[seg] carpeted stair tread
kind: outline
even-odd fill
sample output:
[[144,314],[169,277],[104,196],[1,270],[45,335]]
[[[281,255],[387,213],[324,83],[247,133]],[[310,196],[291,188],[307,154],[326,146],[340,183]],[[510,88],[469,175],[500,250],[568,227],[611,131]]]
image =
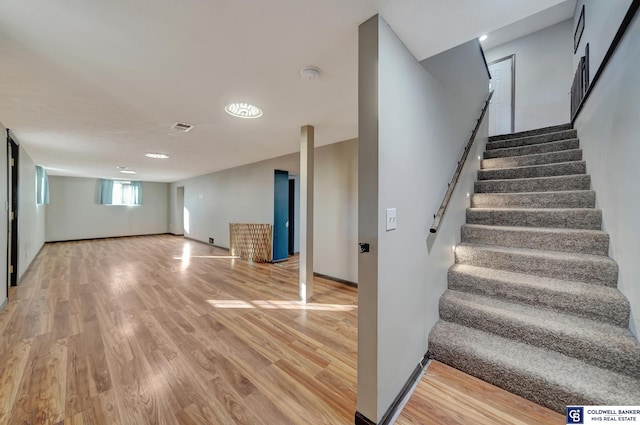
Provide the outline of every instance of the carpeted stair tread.
[[467,208],[466,213],[467,224],[473,224],[503,226],[538,227],[559,228],[580,229],[601,230],[602,215],[601,210],[590,208],[498,208]]
[[609,370],[590,365],[578,359],[555,352],[464,326],[440,320],[431,331],[429,337],[429,349],[433,358],[444,363],[554,410],[563,413],[567,405],[640,405],[640,380]]
[[475,244],[492,245],[508,247],[538,249],[543,250],[579,253],[604,256],[608,255],[609,245],[609,235],[599,230],[534,227],[506,226],[466,224],[461,227],[461,241]]
[[574,357],[593,365],[609,369],[640,379],[640,344],[628,329],[587,319],[526,305],[506,301],[471,293],[447,290],[440,299],[439,310],[441,319],[485,331]]
[[556,132],[546,133],[534,135],[530,135],[518,138],[505,139],[497,141],[489,141],[486,145],[486,149],[489,150],[522,146],[546,143],[562,140],[577,138],[577,131],[574,129],[569,129]]
[[554,164],[561,162],[582,161],[582,149],[571,149],[563,151],[544,153],[537,153],[532,155],[510,156],[502,158],[483,159],[480,163],[480,168],[484,170],[492,170],[498,168],[526,167],[531,165]]
[[509,157],[486,159],[481,160],[481,169],[485,170],[501,168],[510,168],[524,166],[530,166],[557,163],[576,161],[582,161],[582,149],[571,149],[555,152]]
[[474,182],[474,189],[475,193],[500,193],[531,192],[564,191],[579,190],[589,190],[591,185],[590,175],[573,175],[571,176],[559,176],[516,179],[482,180]]
[[546,127],[531,130],[527,130],[514,133],[508,133],[499,135],[489,136],[489,142],[491,142],[508,139],[520,138],[534,135],[550,133],[571,129],[572,127],[571,123],[564,124]]
[[521,396],[563,413],[566,405],[640,405],[640,342],[630,331],[630,302],[617,287],[619,265],[609,257],[609,235],[601,230],[602,212],[596,208],[595,196],[576,132],[567,124],[507,135],[491,136],[487,144],[461,232],[461,242],[454,249],[455,263],[448,270],[448,289],[440,299],[439,311],[440,319],[429,335],[429,350],[434,358]]
[[511,248],[487,245],[472,244],[464,242],[457,245],[455,249],[455,257],[456,263],[529,274],[539,276],[616,287],[618,276],[618,264],[608,257],[603,256],[522,248]]
[[566,140],[558,141],[518,147],[487,150],[484,153],[484,159],[525,155],[553,152],[579,148],[579,139],[568,139]]
[[479,180],[506,179],[516,179],[555,176],[586,174],[586,161],[573,161],[568,162],[528,166],[506,168],[485,170],[479,170],[477,174]]
[[630,307],[629,302],[625,296],[616,288],[579,282],[575,282],[548,277],[542,277],[519,273],[461,264],[455,264],[448,270],[448,287],[453,290],[469,292],[523,304],[538,305],[544,308],[564,313],[601,321],[624,328],[628,328]]
[[537,192],[503,193],[485,193],[473,194],[471,197],[471,207],[474,208],[595,208],[595,192],[590,190],[581,190],[579,191]]

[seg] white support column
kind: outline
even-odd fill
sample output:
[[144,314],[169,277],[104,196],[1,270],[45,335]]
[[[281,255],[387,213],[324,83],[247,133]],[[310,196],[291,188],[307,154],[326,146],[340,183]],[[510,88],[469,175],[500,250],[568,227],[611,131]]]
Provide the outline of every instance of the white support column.
[[313,216],[314,204],[314,127],[309,125],[301,127],[300,152],[300,245],[299,278],[299,295],[301,300],[305,302],[310,301],[313,295],[313,232],[314,220]]

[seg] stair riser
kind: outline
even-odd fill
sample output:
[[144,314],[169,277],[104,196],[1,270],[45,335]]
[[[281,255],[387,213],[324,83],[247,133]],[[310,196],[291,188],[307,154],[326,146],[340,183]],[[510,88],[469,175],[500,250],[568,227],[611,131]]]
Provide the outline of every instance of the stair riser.
[[536,135],[498,141],[494,141],[486,143],[486,149],[489,150],[514,147],[524,146],[536,144],[547,143],[562,140],[577,138],[577,132],[574,128],[573,130],[567,130],[559,132]]
[[479,180],[514,179],[518,179],[544,177],[556,176],[577,175],[586,173],[586,163],[582,160],[573,162],[554,164],[512,168],[489,170],[479,170],[477,175]]
[[570,150],[557,152],[529,155],[509,157],[488,159],[481,160],[481,169],[485,170],[492,169],[508,168],[526,166],[530,166],[575,161],[582,161],[582,150],[578,149]]
[[577,253],[607,256],[609,247],[609,236],[605,233],[561,233],[550,230],[529,229],[525,228],[521,230],[500,229],[499,227],[483,228],[463,225],[461,229],[461,241],[476,244],[520,248],[536,249],[552,251]]
[[549,192],[527,193],[507,193],[503,194],[495,193],[485,193],[472,195],[471,200],[471,207],[474,208],[595,208],[595,192],[591,191],[577,191],[573,192]]
[[448,273],[448,289],[478,294],[508,301],[537,306],[562,313],[569,314],[622,327],[627,329],[629,322],[629,302],[625,299],[609,299],[595,295],[582,294],[578,295],[561,291],[562,288],[541,290],[540,288],[528,286],[512,281],[505,281],[475,276],[458,272],[451,268]]
[[429,351],[434,359],[487,382],[555,411],[564,414],[567,405],[598,405],[601,401],[589,398],[583,395],[579,396],[571,392],[570,388],[559,386],[539,379],[535,376],[521,374],[514,370],[510,370],[478,357],[471,352],[461,351],[449,345],[442,338],[433,338],[429,337]]
[[579,175],[577,176],[568,176],[531,179],[503,180],[488,180],[476,181],[474,184],[475,193],[509,193],[532,192],[566,191],[577,190],[590,190],[590,175]]
[[561,151],[580,148],[578,139],[571,139],[562,141],[545,143],[542,144],[511,148],[488,150],[484,152],[484,159],[507,157],[536,154]]
[[463,246],[457,246],[455,252],[456,263],[509,271],[559,279],[616,287],[618,276],[618,268],[616,263],[609,261],[595,261],[591,259],[563,259],[550,256],[545,256],[513,252],[495,251],[488,249],[479,249],[475,247]]
[[502,140],[519,138],[536,135],[544,134],[553,133],[566,130],[570,130],[572,128],[571,124],[563,124],[561,125],[553,126],[513,133],[499,135],[489,136],[489,142],[492,142]]
[[468,224],[475,224],[499,226],[540,227],[577,229],[600,230],[601,226],[601,210],[591,209],[559,210],[561,213],[551,210],[537,210],[533,209],[529,210],[505,209],[496,210],[490,209],[467,209],[466,217]]
[[602,367],[635,377],[640,377],[640,352],[630,347],[626,350],[606,341],[582,338],[578,332],[572,333],[560,333],[529,323],[525,323],[514,317],[502,314],[498,311],[491,311],[477,308],[472,304],[447,299],[443,297],[440,301],[440,319],[474,328],[543,348],[555,351],[584,361],[598,367]]

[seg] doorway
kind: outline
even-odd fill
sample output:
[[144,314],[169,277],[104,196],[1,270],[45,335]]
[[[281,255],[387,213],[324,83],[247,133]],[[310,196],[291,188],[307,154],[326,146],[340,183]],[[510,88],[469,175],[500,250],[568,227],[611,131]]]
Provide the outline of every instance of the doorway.
[[182,186],[176,188],[176,218],[173,224],[178,227],[174,230],[174,234],[179,235],[185,235],[185,228],[188,227],[185,222],[185,217],[184,194],[184,187]]
[[289,226],[288,230],[289,240],[289,256],[299,253],[300,249],[300,175],[290,175],[289,176]]
[[274,170],[274,212],[273,235],[273,254],[272,258],[273,262],[282,261],[288,259],[289,247],[289,179],[288,171]]
[[19,147],[10,131],[7,131],[8,151],[8,172],[9,208],[8,215],[9,219],[8,252],[8,262],[9,284],[12,286],[17,286],[18,282],[17,276],[18,272],[18,216],[19,194],[18,186],[19,180]]
[[515,129],[515,54],[494,61],[489,64],[489,68],[491,76],[490,87],[494,92],[489,107],[489,136],[495,135],[513,133]]

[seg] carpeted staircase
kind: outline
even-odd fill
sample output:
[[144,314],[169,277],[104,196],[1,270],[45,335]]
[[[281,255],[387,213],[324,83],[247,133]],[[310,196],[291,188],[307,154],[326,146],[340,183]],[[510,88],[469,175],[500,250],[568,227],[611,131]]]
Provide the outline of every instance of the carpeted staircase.
[[640,343],[629,331],[629,302],[617,288],[618,266],[608,255],[609,235],[601,231],[601,211],[595,208],[595,194],[590,188],[590,180],[575,131],[568,125],[558,126],[489,138],[467,215],[467,223],[461,228],[461,242],[455,249],[455,263],[448,271],[448,289],[440,299],[440,319],[429,335],[429,349],[433,358],[563,414],[567,405],[640,405]]

